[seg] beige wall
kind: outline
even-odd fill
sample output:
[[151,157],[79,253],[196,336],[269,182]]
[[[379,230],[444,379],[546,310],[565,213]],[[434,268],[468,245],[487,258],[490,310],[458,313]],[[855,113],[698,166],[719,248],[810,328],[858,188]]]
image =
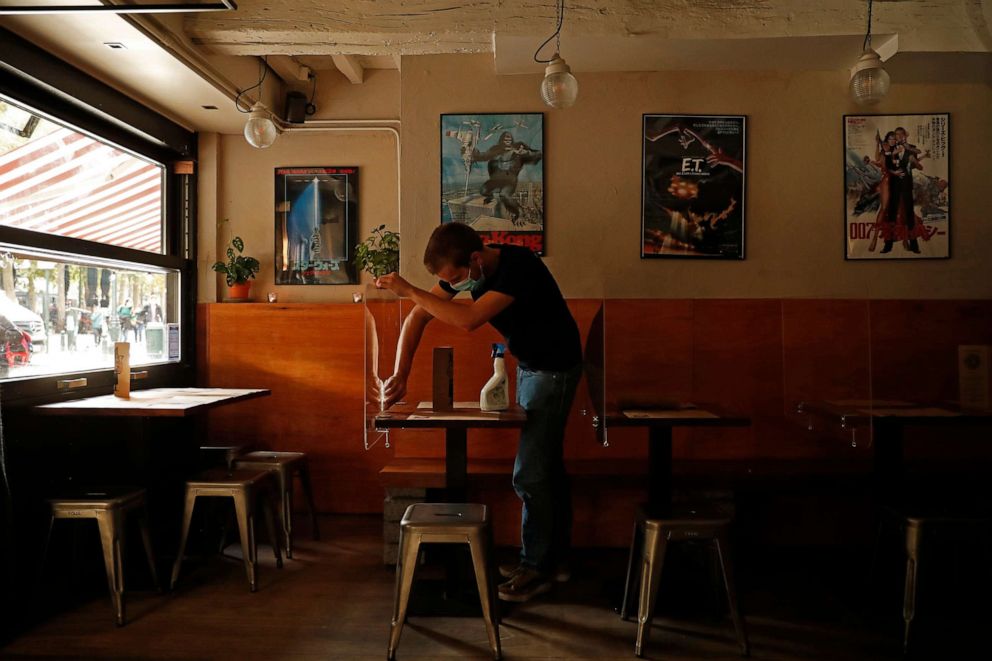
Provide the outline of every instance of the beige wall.
[[[261,150],[250,147],[241,135],[201,134],[199,161],[198,302],[215,302],[223,300],[226,288],[222,277],[212,272],[209,266],[224,252],[231,237],[238,235],[245,240],[245,253],[259,258],[262,267],[252,287],[251,299],[262,302],[267,292],[277,291],[280,302],[351,302],[352,292],[360,289],[360,285],[294,286],[275,286],[274,281],[274,168],[285,166],[359,166],[359,235],[364,238],[375,225],[384,224],[395,230],[398,226],[398,200],[397,137],[390,131],[335,130],[314,132],[290,132],[282,134],[270,148]],[[397,119],[399,111],[399,80],[397,71],[372,71],[366,85],[351,85],[339,75],[320,75],[317,95],[318,119]]]
[[[724,72],[579,73],[580,95],[576,106],[567,110],[546,109],[538,98],[539,76],[495,76],[490,56],[425,56],[403,58],[402,84],[403,156],[402,270],[422,286],[431,282],[420,265],[424,243],[439,219],[438,126],[441,112],[545,112],[546,239],[548,263],[568,297],[759,297],[984,298],[992,296],[992,232],[987,203],[989,172],[986,154],[992,150],[992,89],[987,85],[902,85],[894,81],[890,95],[872,113],[950,112],[952,149],[952,260],[858,263],[844,261],[842,114],[860,112],[847,96],[847,72],[772,73]],[[747,114],[746,261],[736,262],[639,259],[641,142],[641,114],[646,113]]]
[[[351,85],[335,79],[318,88],[318,117],[387,118],[398,112],[402,122],[402,273],[423,287],[432,283],[421,264],[423,246],[439,219],[439,114],[463,112],[545,112],[547,262],[568,297],[685,297],[992,298],[992,223],[988,222],[985,190],[990,182],[986,153],[992,150],[992,88],[983,84],[922,85],[894,83],[890,95],[872,113],[951,112],[952,259],[896,262],[845,262],[843,258],[843,184],[842,115],[861,111],[847,99],[847,72],[674,72],[578,74],[581,95],[576,106],[565,111],[545,108],[538,97],[539,76],[495,76],[491,55],[405,56],[401,72],[379,72],[367,85]],[[273,168],[282,165],[359,165],[361,169],[361,234],[380,223],[396,227],[397,175],[393,138],[386,134],[285,134],[267,151],[251,149],[240,136],[220,136],[211,152],[211,137],[201,138],[200,302],[216,301],[216,277],[207,269],[232,232],[240,233],[264,265],[253,295],[259,301],[267,290],[278,290],[281,301],[347,301],[357,286],[273,287]],[[746,260],[738,262],[639,259],[641,114],[646,113],[747,114]],[[211,191],[205,172],[215,171],[217,186]],[[215,221],[230,218],[230,226],[215,231]]]

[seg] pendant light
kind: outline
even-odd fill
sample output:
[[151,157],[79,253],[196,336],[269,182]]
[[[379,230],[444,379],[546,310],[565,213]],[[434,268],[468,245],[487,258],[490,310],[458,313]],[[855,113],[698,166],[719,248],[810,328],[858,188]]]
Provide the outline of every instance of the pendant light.
[[881,100],[888,92],[890,85],[890,77],[883,67],[879,54],[871,48],[871,34],[872,0],[868,0],[868,9],[867,30],[864,41],[862,54],[852,70],[852,75],[850,81],[850,93],[853,100],[860,105],[872,105]]
[[[575,77],[571,74],[570,67],[560,55],[560,33],[562,28],[564,16],[564,0],[557,0],[557,26],[555,32],[542,43],[535,52],[534,57],[535,62],[547,64],[544,78],[541,84],[541,97],[546,104],[555,108],[568,108],[575,103],[578,93],[578,83]],[[546,60],[539,57],[541,50],[553,39],[555,39],[555,52],[551,59]]]
[[243,110],[240,103],[241,96],[253,89],[258,88],[258,96],[260,100],[262,93],[262,86],[268,70],[267,61],[263,57],[260,77],[258,83],[240,92],[235,99],[236,107],[240,112],[250,114],[244,128],[244,135],[246,140],[251,146],[261,149],[267,148],[273,144],[278,135],[278,131],[271,118],[271,114],[262,102],[258,101],[251,106],[250,110]]

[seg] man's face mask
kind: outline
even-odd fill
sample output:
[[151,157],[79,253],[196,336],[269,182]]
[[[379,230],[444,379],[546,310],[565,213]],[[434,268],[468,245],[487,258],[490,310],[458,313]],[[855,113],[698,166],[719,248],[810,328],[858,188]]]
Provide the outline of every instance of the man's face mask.
[[479,278],[474,280],[471,276],[471,264],[466,278],[456,283],[449,283],[452,288],[453,289],[459,292],[469,291],[481,286],[485,281],[485,276],[480,264],[479,269]]

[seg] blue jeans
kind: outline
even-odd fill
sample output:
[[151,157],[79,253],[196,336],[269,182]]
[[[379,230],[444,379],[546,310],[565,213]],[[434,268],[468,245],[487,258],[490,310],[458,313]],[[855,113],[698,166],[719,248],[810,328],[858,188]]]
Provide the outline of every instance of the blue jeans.
[[535,371],[517,367],[517,403],[527,412],[527,420],[521,432],[512,480],[515,492],[522,501],[521,563],[547,572],[566,555],[570,542],[572,519],[571,490],[563,459],[563,446],[565,426],[581,373],[581,365],[565,372]]

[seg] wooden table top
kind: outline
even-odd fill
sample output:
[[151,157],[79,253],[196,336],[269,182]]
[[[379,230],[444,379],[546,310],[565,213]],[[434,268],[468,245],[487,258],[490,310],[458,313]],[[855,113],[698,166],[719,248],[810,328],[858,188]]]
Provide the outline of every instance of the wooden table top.
[[606,418],[607,426],[624,427],[664,427],[709,426],[740,427],[751,425],[750,417],[728,413],[712,405],[697,405],[688,403],[676,406],[656,407],[643,406],[626,408],[607,413]]
[[931,425],[966,425],[992,422],[992,411],[962,409],[953,403],[936,404],[918,403],[896,400],[821,400],[800,402],[796,409],[798,413],[836,419],[842,426],[847,428],[867,424],[871,421],[896,422],[904,424]]
[[96,416],[173,417],[182,417],[198,413],[219,406],[270,395],[271,391],[266,389],[193,388],[156,388],[144,390],[132,390],[129,400],[111,395],[103,395],[32,407],[31,411],[36,414],[51,415]]
[[385,412],[375,416],[375,424],[378,429],[405,428],[457,429],[482,428],[521,428],[526,420],[526,413],[520,406],[513,404],[507,411],[493,412],[481,411],[477,402],[456,402],[453,409],[440,411],[434,410],[429,402],[422,402],[416,405],[401,402],[394,405]]

